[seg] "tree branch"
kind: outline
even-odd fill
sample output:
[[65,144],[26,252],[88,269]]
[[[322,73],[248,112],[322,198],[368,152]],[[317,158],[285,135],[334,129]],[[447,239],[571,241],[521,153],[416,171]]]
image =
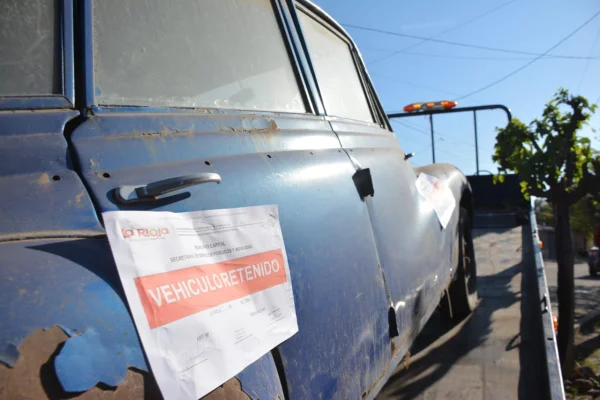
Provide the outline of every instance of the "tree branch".
[[549,118],[551,127],[552,130],[556,131],[559,136],[561,131],[559,124],[558,126],[558,121],[557,121],[555,116],[553,116]]
[[583,170],[583,177],[578,183],[577,187],[572,191],[568,192],[567,197],[567,201],[570,206],[575,203],[589,193],[595,194],[600,192],[600,160],[593,160],[592,162],[594,173],[591,173],[587,168]]
[[528,130],[527,132],[528,136],[534,147],[537,152],[542,153],[543,153],[543,151],[535,139],[534,135]]
[[537,197],[549,199],[550,197],[550,190],[544,191],[543,189],[539,189],[538,187],[530,185],[528,185],[528,190],[529,194]]
[[566,142],[564,149],[566,153],[565,176],[567,189],[573,185],[575,164],[576,164],[575,158],[571,148],[575,139],[575,133],[578,127],[578,123],[585,120],[582,110],[583,104],[576,98],[572,98],[566,103],[572,108],[573,112],[565,130],[564,129]]

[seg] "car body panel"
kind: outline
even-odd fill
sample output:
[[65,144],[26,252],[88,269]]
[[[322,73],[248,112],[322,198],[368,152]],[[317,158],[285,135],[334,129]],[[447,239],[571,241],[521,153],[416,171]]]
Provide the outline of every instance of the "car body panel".
[[68,121],[76,117],[79,113],[72,110],[32,110],[28,111],[0,111],[0,157],[2,164],[0,171],[0,184],[3,188],[0,192],[0,239],[45,235],[52,231],[69,232],[87,230],[100,232],[100,227],[90,199],[81,181],[73,169],[67,149],[67,142],[63,134],[63,130]]
[[[382,374],[390,358],[386,298],[383,289],[367,209],[357,194],[352,179],[355,170],[326,121],[320,117],[266,114],[249,116],[241,114],[169,114],[100,112],[79,125],[72,134],[71,141],[86,183],[90,188],[96,203],[102,211],[135,209],[178,212],[270,204],[278,205],[290,268],[300,332],[279,347],[290,396],[301,398],[328,398],[334,394],[345,397],[364,392],[376,378]],[[115,202],[112,192],[117,186],[142,184],[197,172],[216,172],[223,178],[220,184],[208,184],[191,187],[162,201],[126,206]]]
[[[405,340],[421,329],[448,283],[456,254],[458,207],[454,210],[453,216],[446,229],[442,228],[437,216],[428,201],[417,192],[415,183],[418,175],[404,158],[404,154],[393,134],[372,124],[353,122],[332,121],[332,127],[337,133],[344,148],[361,167],[370,169],[375,193],[368,201],[373,230],[382,267],[389,290],[401,337]],[[453,193],[459,204],[460,194]],[[446,182],[444,176],[439,177]]]
[[[67,336],[66,341],[56,343],[57,349],[47,362],[50,368],[39,365],[40,388],[35,384],[26,391],[35,399],[36,389],[51,390],[53,379],[58,379],[63,388],[75,392],[88,390],[100,382],[109,386],[124,386],[128,367],[142,372],[149,370],[133,321],[130,315],[106,236],[99,234],[95,236],[82,237],[11,241],[0,244],[0,262],[3,278],[0,282],[0,317],[4,322],[0,331],[0,361],[12,367],[8,370],[2,365],[3,372],[19,386],[25,378],[19,361],[22,352],[30,356],[41,350],[41,343],[25,344],[24,340],[39,331],[59,326]],[[274,398],[283,394],[273,357],[268,353],[238,375],[243,390],[254,398]]]

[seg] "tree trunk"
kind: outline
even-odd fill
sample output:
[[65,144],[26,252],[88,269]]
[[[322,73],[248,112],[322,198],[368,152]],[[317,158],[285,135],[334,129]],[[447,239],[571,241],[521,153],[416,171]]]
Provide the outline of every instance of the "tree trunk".
[[570,222],[569,204],[563,199],[558,199],[554,205],[555,229],[556,250],[558,269],[557,277],[558,285],[557,293],[558,297],[558,335],[557,342],[561,364],[562,375],[565,380],[571,377],[574,362],[573,357],[574,327],[574,256]]

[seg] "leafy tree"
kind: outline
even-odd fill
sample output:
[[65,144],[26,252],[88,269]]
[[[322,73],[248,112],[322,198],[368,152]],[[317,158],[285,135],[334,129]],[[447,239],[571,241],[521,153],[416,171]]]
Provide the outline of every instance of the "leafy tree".
[[553,209],[558,269],[558,346],[563,376],[567,378],[571,376],[573,365],[574,309],[574,254],[571,233],[570,207],[588,194],[600,194],[600,157],[592,150],[590,139],[576,135],[581,128],[588,123],[597,106],[590,104],[586,98],[569,94],[567,90],[560,88],[550,102],[546,104],[541,118],[535,119],[528,125],[515,118],[504,128],[497,128],[495,151],[492,159],[499,164],[499,180],[507,172],[516,172],[521,182],[521,188],[524,194],[547,199]]
[[[577,232],[583,234],[589,241],[593,240],[593,236],[596,231],[596,227],[600,216],[600,204],[594,200],[593,196],[588,194],[571,206],[571,227],[573,232]],[[544,199],[537,198],[534,203],[534,210],[536,214],[536,218],[539,225],[553,226],[553,206]]]
[[573,231],[581,233],[585,235],[587,239],[593,240],[594,233],[596,232],[596,228],[599,216],[599,205],[592,195],[587,195],[572,206],[571,211],[572,216],[571,221]]

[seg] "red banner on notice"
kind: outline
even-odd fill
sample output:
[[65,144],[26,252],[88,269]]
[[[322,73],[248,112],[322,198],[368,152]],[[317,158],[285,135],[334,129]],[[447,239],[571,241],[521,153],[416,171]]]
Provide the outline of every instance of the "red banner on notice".
[[225,261],[215,264],[189,267],[173,271],[136,278],[135,282],[150,328],[155,328],[217,306],[261,291],[282,284],[287,280],[282,251],[280,249],[249,256]]

